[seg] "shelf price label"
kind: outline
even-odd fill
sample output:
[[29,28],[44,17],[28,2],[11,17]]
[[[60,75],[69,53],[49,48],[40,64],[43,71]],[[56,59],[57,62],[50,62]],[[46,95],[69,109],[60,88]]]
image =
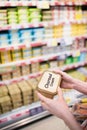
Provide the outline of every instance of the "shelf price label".
[[37,3],[37,7],[41,9],[49,9],[49,2],[47,1],[40,1]]

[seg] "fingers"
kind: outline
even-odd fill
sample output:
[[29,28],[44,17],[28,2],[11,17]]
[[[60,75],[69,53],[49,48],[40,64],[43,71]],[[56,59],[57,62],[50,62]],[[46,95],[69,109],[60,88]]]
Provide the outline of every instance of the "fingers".
[[52,71],[55,73],[61,75],[62,79],[63,78],[65,74],[66,73],[60,70],[61,69],[57,69]]
[[38,92],[37,93],[37,94],[41,102],[41,104],[43,107],[44,108],[47,110],[49,110],[49,106],[51,102],[52,104],[52,100],[48,98],[47,98]]
[[51,99],[47,98],[38,92],[37,93],[37,94],[39,98],[42,102],[44,102],[48,103]]
[[48,105],[44,102],[41,102],[41,106],[42,105],[44,109],[49,110],[49,109]]

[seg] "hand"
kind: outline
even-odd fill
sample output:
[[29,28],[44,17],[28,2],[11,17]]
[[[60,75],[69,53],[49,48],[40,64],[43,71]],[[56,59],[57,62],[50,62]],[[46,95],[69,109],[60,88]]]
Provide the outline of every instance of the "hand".
[[63,88],[68,89],[73,89],[74,84],[75,80],[74,78],[70,76],[66,73],[60,70],[58,70],[54,71],[56,70],[52,71],[56,73],[56,74],[60,74],[62,78],[61,86],[59,87]]
[[58,98],[56,99],[50,99],[45,97],[38,92],[37,93],[38,96],[41,101],[41,104],[43,107],[44,108],[50,112],[50,113],[55,115],[60,118],[63,119],[67,116],[67,114],[69,111],[69,109],[63,97],[62,92],[60,88],[58,88]]
[[58,87],[58,99],[53,100],[55,99],[50,99],[45,97],[38,92],[37,93],[38,96],[41,101],[42,106],[52,114],[62,119],[62,121],[63,119],[65,123],[70,129],[71,130],[82,130],[82,128],[77,122],[71,112],[70,112],[68,107],[63,97],[61,89]]

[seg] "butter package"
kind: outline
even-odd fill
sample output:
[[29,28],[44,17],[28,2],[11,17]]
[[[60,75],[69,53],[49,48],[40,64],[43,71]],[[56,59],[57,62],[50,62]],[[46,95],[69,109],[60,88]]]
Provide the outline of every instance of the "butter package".
[[1,77],[3,81],[6,80],[10,80],[11,78],[11,73],[5,73],[1,75]]
[[19,50],[12,50],[12,60],[15,61],[23,59],[22,58],[22,52],[19,48]]
[[29,78],[31,79],[27,80],[28,83],[32,88],[33,101],[34,102],[38,101],[39,99],[36,93],[37,86],[38,84],[38,80],[35,78]]
[[0,87],[0,98],[8,95],[8,90],[6,86],[4,85]]
[[42,76],[39,82],[38,87],[38,91],[43,95],[49,98],[53,98],[57,93],[57,90],[60,85],[61,81],[61,76],[60,75],[49,71],[45,71]]
[[11,62],[11,54],[9,50],[7,51],[2,51],[0,52],[1,58],[1,63],[6,63]]

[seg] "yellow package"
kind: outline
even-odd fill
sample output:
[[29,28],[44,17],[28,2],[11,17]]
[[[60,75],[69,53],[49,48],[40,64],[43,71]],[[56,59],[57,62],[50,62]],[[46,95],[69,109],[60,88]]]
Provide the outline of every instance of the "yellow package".
[[22,59],[22,51],[20,50],[12,50],[12,59],[13,61],[17,61]]
[[11,54],[9,50],[7,51],[1,51],[1,63],[6,63],[11,62]]

